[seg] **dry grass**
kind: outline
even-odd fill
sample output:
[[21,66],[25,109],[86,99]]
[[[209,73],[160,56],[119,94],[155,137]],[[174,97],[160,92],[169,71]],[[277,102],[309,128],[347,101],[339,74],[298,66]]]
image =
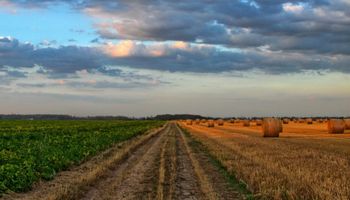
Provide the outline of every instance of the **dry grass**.
[[246,182],[250,190],[262,198],[277,199],[350,199],[350,137],[349,130],[345,134],[337,135],[327,134],[327,124],[314,124],[310,125],[290,122],[292,123],[284,126],[284,133],[281,133],[280,138],[261,138],[261,127],[240,127],[229,124],[222,127],[209,128],[202,126],[188,126],[182,125],[189,130],[194,137],[203,143],[216,158],[220,160],[230,173],[235,175],[240,179]]

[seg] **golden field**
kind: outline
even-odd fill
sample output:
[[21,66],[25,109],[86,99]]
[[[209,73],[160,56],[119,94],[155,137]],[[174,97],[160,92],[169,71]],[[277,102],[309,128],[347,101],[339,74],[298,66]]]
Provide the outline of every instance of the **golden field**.
[[313,124],[289,122],[289,124],[283,124],[283,131],[278,138],[266,138],[262,137],[262,127],[256,125],[253,121],[249,127],[244,127],[242,122],[234,124],[227,122],[221,127],[216,122],[215,127],[208,128],[206,123],[188,125],[180,121],[181,126],[188,130],[194,139],[202,143],[215,158],[219,160],[229,173],[235,176],[247,185],[256,197],[265,199],[350,199],[350,131],[346,130],[344,134],[329,134],[327,128],[327,123],[322,123],[314,122]]

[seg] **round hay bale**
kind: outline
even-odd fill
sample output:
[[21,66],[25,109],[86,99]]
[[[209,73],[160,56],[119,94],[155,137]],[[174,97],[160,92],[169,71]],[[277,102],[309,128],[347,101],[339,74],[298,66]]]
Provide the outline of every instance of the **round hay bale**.
[[283,125],[282,120],[278,119],[279,124],[280,132],[283,132]]
[[213,120],[209,120],[207,123],[207,126],[210,127],[214,127],[215,125],[214,126],[214,121]]
[[256,120],[256,126],[261,126],[262,124],[262,120]]
[[313,124],[313,120],[311,118],[307,118],[309,119],[306,119],[306,123],[309,124]]
[[186,124],[188,125],[192,125],[193,124],[192,120],[186,120]]
[[283,124],[289,124],[289,122],[290,120],[286,118],[283,119]]
[[345,124],[345,128],[346,130],[350,130],[350,119],[344,119]]
[[280,120],[276,118],[264,118],[263,121],[262,128],[263,132],[263,136],[266,137],[279,137],[280,132],[282,132],[282,124]]
[[305,123],[305,120],[300,118],[299,120],[298,118],[298,122],[301,123]]
[[230,123],[234,124],[235,122],[235,120],[234,119],[230,119],[229,122]]
[[219,126],[223,126],[224,124],[224,120],[221,119],[217,120],[218,127]]
[[328,132],[332,134],[333,134],[340,133],[338,134],[344,133],[345,127],[345,121],[341,119],[329,119],[328,122]]
[[243,120],[243,126],[245,127],[249,127],[250,125],[250,121],[248,120]]
[[195,122],[195,124],[200,124],[200,120],[198,119],[196,119]]

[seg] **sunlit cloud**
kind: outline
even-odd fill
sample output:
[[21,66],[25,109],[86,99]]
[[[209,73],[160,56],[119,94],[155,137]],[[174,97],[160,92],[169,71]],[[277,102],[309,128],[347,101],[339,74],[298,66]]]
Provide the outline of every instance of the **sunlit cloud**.
[[304,6],[301,4],[285,3],[284,2],[283,7],[284,11],[289,12],[295,13],[299,13],[303,11],[304,10]]
[[18,8],[17,8],[16,4],[12,3],[11,1],[5,0],[0,0],[0,11],[3,10],[7,12],[12,14],[16,14],[18,12]]
[[113,57],[125,57],[130,56],[134,53],[136,45],[133,41],[127,40],[123,41],[122,41],[115,45],[112,44],[108,44],[105,49],[107,54],[108,54]]
[[176,50],[188,51],[189,50],[194,49],[198,50],[198,47],[203,47],[203,45],[197,45],[196,44],[197,48],[193,48],[187,43],[182,41],[178,41],[169,43],[165,42],[154,42],[147,44],[140,42],[129,40],[122,40],[115,44],[109,43],[103,47],[103,51],[108,55],[112,57],[124,57],[141,56],[158,57],[167,55]]
[[175,48],[184,50],[189,49],[189,44],[185,42],[181,41],[177,41],[173,43],[173,47]]

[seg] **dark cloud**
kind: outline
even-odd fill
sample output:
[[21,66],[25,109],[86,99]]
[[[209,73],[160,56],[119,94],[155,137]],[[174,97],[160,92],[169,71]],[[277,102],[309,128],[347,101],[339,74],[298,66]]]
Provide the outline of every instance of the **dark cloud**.
[[[116,1],[112,0],[81,0],[77,1],[59,0],[45,0],[41,1],[33,0],[14,0],[13,2],[20,6],[44,7],[51,4],[66,3],[77,9],[96,17],[104,17],[103,22],[97,21],[96,25],[97,31],[103,39],[122,39],[163,41],[168,40],[180,40],[190,42],[198,42],[223,45],[228,47],[243,48],[257,48],[261,46],[269,46],[272,51],[283,51],[302,52],[318,54],[350,54],[350,2],[343,0],[277,0],[273,1],[259,0],[243,0],[239,1],[225,0],[206,0],[202,1],[192,0],[182,0],[178,1],[166,0],[137,0],[133,1],[123,0]],[[78,32],[83,31],[78,29],[73,31]]]
[[101,81],[94,83],[90,83],[74,81],[70,81],[72,82],[67,82],[67,85],[72,88],[85,88],[102,89],[106,89],[110,88],[115,89],[131,89],[138,88],[136,89],[145,88],[149,88],[155,86],[155,84],[142,82],[133,81],[129,82],[117,82],[105,81]]
[[30,68],[36,65],[43,66],[47,70],[51,72],[59,74],[74,73],[79,70],[94,68],[97,68],[101,66],[101,62],[99,60],[102,54],[97,49],[91,48],[82,47],[74,46],[61,46],[57,48],[48,47],[46,48],[35,48],[33,44],[27,43],[20,43],[17,39],[11,38],[2,38],[0,41],[0,68],[5,66]]
[[[98,32],[103,38],[114,39],[153,40],[159,41],[170,40],[179,40],[191,42],[199,42],[224,45],[229,47],[244,48],[258,47],[264,45],[270,46],[272,50],[281,51],[303,51],[321,54],[349,54],[350,40],[350,4],[340,0],[327,1],[323,0],[315,1],[309,0],[287,1],[283,0],[273,1],[231,1],[227,0],[209,1],[177,1],[164,0],[160,1],[120,1],[113,7],[109,7],[108,1],[99,2],[93,1],[84,1],[86,8],[90,8],[87,13],[95,17],[106,16],[112,21],[102,23],[97,26]],[[287,45],[283,45],[281,41],[294,41]]]
[[[158,44],[148,45],[136,43],[131,43],[130,51],[130,55],[116,57],[104,51],[105,46],[96,47],[61,46],[56,48],[36,48],[32,45],[27,43],[22,43],[15,39],[11,38],[2,38],[0,41],[0,69],[4,69],[9,66],[15,69],[20,68],[39,66],[38,73],[46,74],[51,78],[60,78],[68,76],[75,76],[77,71],[86,70],[92,73],[100,73],[105,75],[126,78],[130,77],[148,79],[151,77],[139,77],[136,75],[123,73],[120,69],[112,68],[107,66],[115,66],[147,69],[162,70],[174,72],[184,72],[213,73],[231,71],[235,71],[260,70],[267,73],[272,73],[276,74],[301,72],[307,70],[329,70],[350,73],[349,63],[350,57],[346,55],[326,55],[295,53],[273,52],[266,49],[251,50],[247,51],[223,49],[214,46],[202,45],[188,45],[180,48],[173,45]],[[9,75],[18,77],[26,75],[18,71],[8,71]],[[161,54],[154,55],[153,52],[159,53]]]
[[103,74],[111,76],[121,76],[122,72],[122,70],[118,69],[110,69],[105,67],[102,67],[98,68],[95,70]]
[[99,38],[96,38],[90,41],[92,43],[100,43]]
[[47,84],[41,83],[33,83],[35,84],[31,83],[17,83],[16,85],[20,87],[27,88],[43,88],[48,86]]
[[24,88],[34,88],[63,87],[67,87],[75,89],[85,89],[83,90],[90,89],[133,89],[148,88],[156,86],[162,84],[169,84],[166,82],[162,82],[160,81],[155,84],[156,83],[149,82],[127,81],[122,82],[100,81],[92,82],[76,81],[68,80],[63,83],[17,83],[16,86]]

